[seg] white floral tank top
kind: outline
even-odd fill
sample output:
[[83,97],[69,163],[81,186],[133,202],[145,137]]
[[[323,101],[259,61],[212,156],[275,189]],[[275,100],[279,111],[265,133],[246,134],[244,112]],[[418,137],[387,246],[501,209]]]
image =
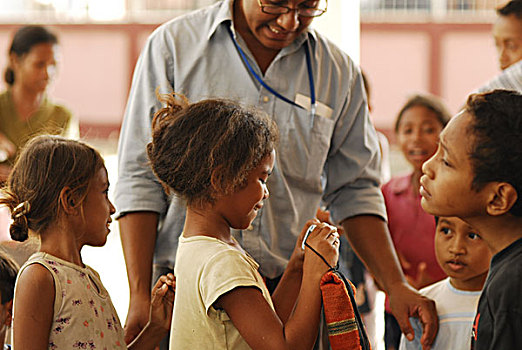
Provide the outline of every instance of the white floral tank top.
[[46,253],[38,252],[31,256],[27,262],[23,265],[20,271],[32,264],[40,264],[49,270],[53,277],[55,285],[54,320],[52,324],[49,340],[49,349],[89,349],[99,349],[103,350],[120,349],[127,349],[126,344],[123,339],[123,330],[113,304],[96,271],[88,266],[84,268]]

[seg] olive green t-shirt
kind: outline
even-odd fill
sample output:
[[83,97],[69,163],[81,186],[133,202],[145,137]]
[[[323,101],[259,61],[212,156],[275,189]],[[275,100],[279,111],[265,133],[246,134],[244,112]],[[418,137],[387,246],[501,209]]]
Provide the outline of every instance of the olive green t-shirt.
[[[10,90],[7,90],[0,94],[0,130],[17,148],[17,152],[33,137],[42,134],[62,135],[66,131],[72,118],[71,112],[64,107],[60,105],[53,104],[45,97],[39,109],[27,120],[20,119],[15,107]],[[15,156],[5,161],[13,163]]]

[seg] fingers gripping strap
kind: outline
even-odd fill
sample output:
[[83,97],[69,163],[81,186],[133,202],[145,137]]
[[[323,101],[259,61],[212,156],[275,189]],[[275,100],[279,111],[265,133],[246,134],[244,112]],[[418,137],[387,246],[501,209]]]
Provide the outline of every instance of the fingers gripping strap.
[[307,247],[320,258],[321,258],[330,269],[330,270],[334,270],[334,266],[333,268],[324,257],[312,247],[307,243],[305,241],[304,245]]

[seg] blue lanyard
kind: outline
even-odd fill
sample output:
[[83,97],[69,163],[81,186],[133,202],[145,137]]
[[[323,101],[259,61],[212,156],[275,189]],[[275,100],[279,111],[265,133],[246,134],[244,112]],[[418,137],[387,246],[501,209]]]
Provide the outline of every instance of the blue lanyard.
[[[293,101],[292,101],[279,93],[263,81],[263,80],[255,71],[249,62],[244,52],[239,45],[234,36],[229,26],[227,26],[230,36],[233,42],[240,54],[244,63],[246,64],[250,72],[262,86],[278,98],[290,104],[302,109],[306,109]],[[311,114],[312,120],[311,122],[313,127],[313,119],[315,114],[316,104],[315,92],[313,75],[311,63],[310,52],[309,48],[307,43],[305,46],[306,59],[308,74],[310,90],[311,98]]]

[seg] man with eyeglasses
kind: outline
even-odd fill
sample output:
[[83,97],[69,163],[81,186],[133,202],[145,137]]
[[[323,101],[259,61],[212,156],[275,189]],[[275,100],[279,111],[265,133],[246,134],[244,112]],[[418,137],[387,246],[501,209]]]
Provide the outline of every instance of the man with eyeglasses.
[[[394,311],[405,334],[413,334],[407,316],[420,316],[425,326],[423,342],[427,345],[433,341],[437,328],[437,320],[433,302],[422,297],[406,283],[391,244],[385,221],[386,213],[379,185],[379,149],[377,137],[369,118],[360,70],[347,55],[321,35],[309,27],[314,18],[327,10],[327,0],[226,0],[165,23],[150,36],[137,64],[121,132],[119,147],[119,173],[115,201],[119,214],[120,229],[130,286],[130,303],[126,326],[127,340],[132,339],[146,323],[148,316],[152,264],[154,271],[152,279],[174,268],[177,243],[184,225],[184,205],[177,197],[167,197],[148,166],[145,146],[150,141],[151,119],[160,106],[156,96],[157,87],[162,94],[173,91],[185,94],[192,102],[211,97],[225,97],[261,108],[275,120],[279,127],[280,139],[274,170],[268,181],[270,196],[248,230],[233,232],[238,241],[257,262],[269,288],[275,288],[293,250],[300,231],[306,221],[314,216],[321,200],[326,204],[334,221],[343,225],[353,246],[391,298]],[[298,292],[301,277],[298,271],[294,280],[278,289],[288,292],[291,300]]]

